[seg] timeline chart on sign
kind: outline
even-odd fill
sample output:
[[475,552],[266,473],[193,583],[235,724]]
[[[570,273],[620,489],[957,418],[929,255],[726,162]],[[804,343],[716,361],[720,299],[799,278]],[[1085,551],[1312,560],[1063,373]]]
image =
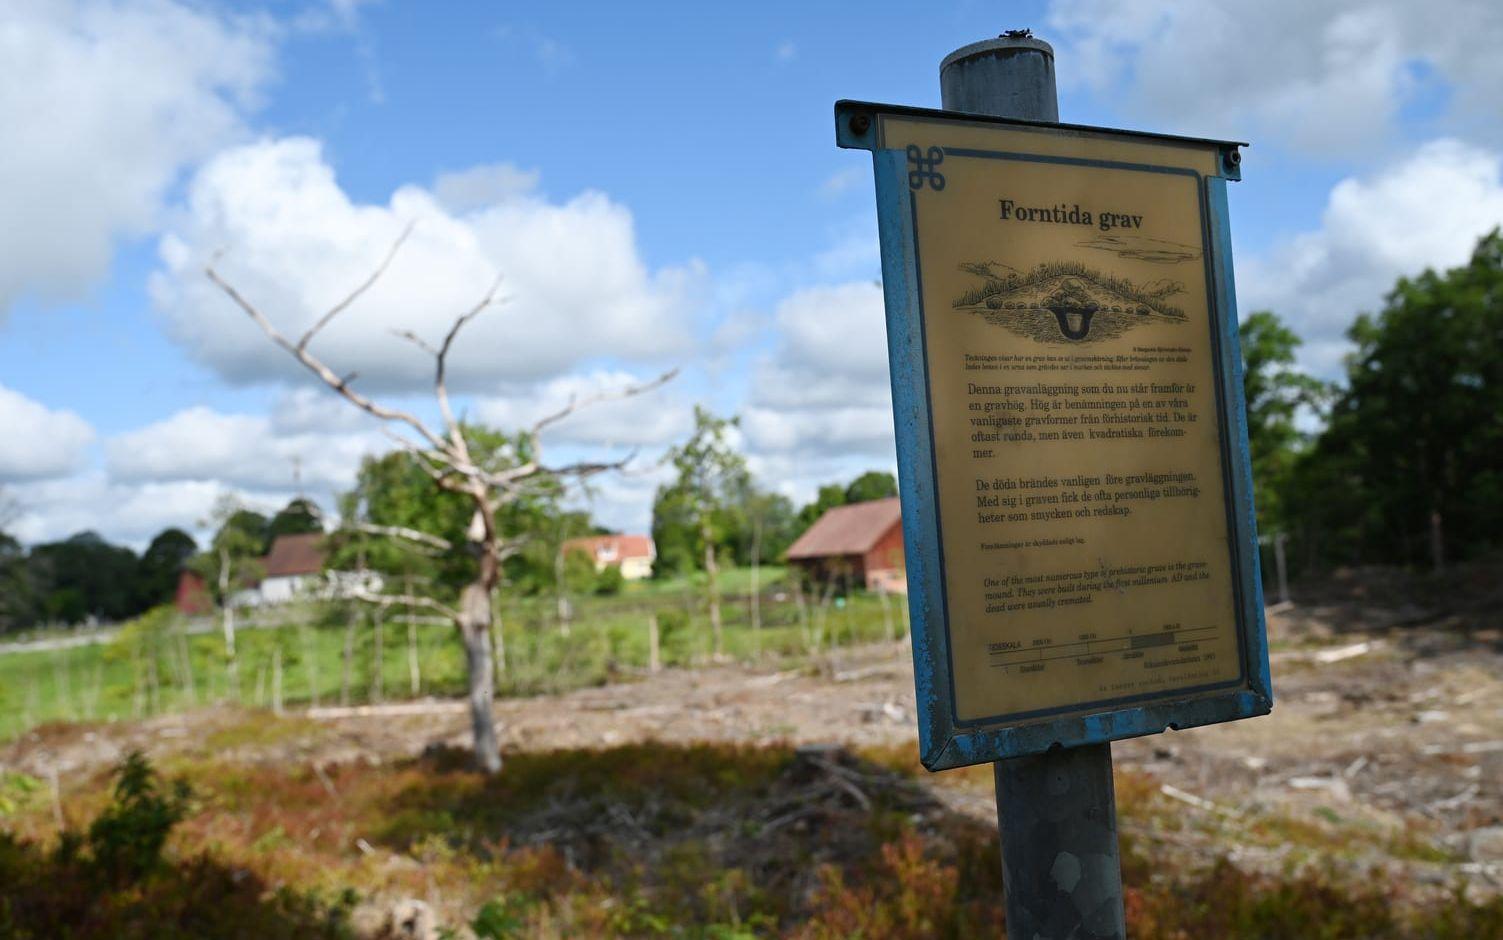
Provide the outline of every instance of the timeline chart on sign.
[[1216,338],[1203,179],[1216,171],[1214,148],[883,117],[883,147],[907,151],[909,195],[922,311],[927,391],[956,722],[994,723],[1213,691],[1244,680]]

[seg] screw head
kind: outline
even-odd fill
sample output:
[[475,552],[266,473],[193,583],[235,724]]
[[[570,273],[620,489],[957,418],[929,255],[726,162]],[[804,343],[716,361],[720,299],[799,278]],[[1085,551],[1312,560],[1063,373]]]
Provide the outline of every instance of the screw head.
[[871,115],[864,113],[856,113],[851,116],[848,122],[848,126],[851,132],[858,136],[864,135],[871,128]]

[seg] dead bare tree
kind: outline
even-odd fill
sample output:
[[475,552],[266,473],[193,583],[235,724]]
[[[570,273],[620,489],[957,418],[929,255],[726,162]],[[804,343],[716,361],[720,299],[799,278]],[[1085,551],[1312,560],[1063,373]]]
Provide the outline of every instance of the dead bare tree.
[[353,406],[386,423],[392,437],[442,490],[461,495],[474,506],[471,521],[460,545],[427,532],[385,526],[380,534],[406,540],[443,553],[462,552],[475,559],[476,573],[452,605],[418,594],[375,594],[356,589],[354,597],[383,605],[432,610],[455,624],[466,651],[469,701],[476,767],[490,774],[499,771],[502,765],[493,715],[494,688],[490,634],[495,614],[492,596],[501,582],[503,562],[521,548],[521,541],[500,531],[498,511],[541,489],[574,483],[601,472],[620,469],[631,459],[550,466],[542,461],[541,434],[582,408],[603,402],[642,394],[673,379],[675,369],[651,381],[572,400],[520,433],[525,446],[516,450],[511,461],[498,465],[494,460],[476,459],[462,423],[455,417],[448,386],[448,358],[463,328],[497,301],[498,279],[473,307],[459,314],[436,346],[408,330],[396,334],[430,355],[434,362],[433,390],[442,425],[434,427],[414,414],[382,404],[353,388],[354,375],[340,375],[310,350],[310,344],[329,323],[347,309],[377,282],[410,232],[410,225],[366,280],[319,317],[310,328],[294,341],[279,331],[261,310],[219,274],[213,260],[205,269],[206,276],[274,342]]

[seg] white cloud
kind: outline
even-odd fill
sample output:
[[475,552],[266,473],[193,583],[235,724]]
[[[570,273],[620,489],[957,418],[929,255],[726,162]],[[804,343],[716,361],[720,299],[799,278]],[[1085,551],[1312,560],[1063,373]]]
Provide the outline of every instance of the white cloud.
[[317,426],[280,423],[267,415],[225,414],[197,405],[142,428],[114,436],[106,444],[107,466],[112,480],[119,483],[210,482],[247,490],[277,491],[293,489],[295,466],[303,486],[318,493],[351,488],[362,457],[390,449],[391,444],[373,429],[335,433]]
[[115,239],[148,231],[156,220],[163,193],[182,169],[242,132],[241,117],[271,72],[271,28],[261,19],[223,17],[173,0],[8,0],[0,11],[0,125],[9,130],[9,143],[0,150],[0,219],[0,317],[21,296],[32,295],[51,302],[79,297],[107,273]]
[[639,256],[631,212],[599,192],[585,192],[560,205],[523,191],[460,214],[446,209],[430,191],[413,185],[398,190],[387,205],[356,203],[340,188],[317,143],[303,137],[252,144],[221,153],[201,170],[190,186],[188,207],[161,244],[163,270],[152,278],[152,293],[171,333],[194,356],[233,382],[258,381],[295,374],[295,364],[202,276],[202,264],[217,248],[229,248],[219,267],[285,333],[296,336],[370,273],[409,221],[417,225],[386,273],[367,294],[320,335],[312,347],[342,373],[355,371],[370,388],[417,388],[432,381],[429,358],[391,335],[394,329],[412,329],[436,344],[457,314],[473,306],[498,275],[506,302],[475,320],[451,355],[450,372],[455,388],[492,388],[500,381],[535,381],[601,357],[651,362],[686,354],[694,347],[694,310],[706,277],[699,264],[650,271]]
[[1305,365],[1328,377],[1336,375],[1342,354],[1350,347],[1342,336],[1358,312],[1377,310],[1399,276],[1416,274],[1427,267],[1441,268],[1459,265],[1467,259],[1480,236],[1503,223],[1503,155],[1451,140],[1431,142],[1400,162],[1366,178],[1345,178],[1332,189],[1317,230],[1301,233],[1266,254],[1243,263],[1238,273],[1240,310],[1269,309],[1281,314],[1307,341]]
[[1100,0],[1052,0],[1049,15],[1062,84],[1076,81],[1167,129],[1256,140],[1277,140],[1299,148],[1326,153],[1382,141],[1418,88],[1418,70],[1430,69],[1455,89],[1454,110],[1495,120],[1500,112],[1496,89],[1503,86],[1503,59],[1495,53],[1503,38],[1503,8],[1492,0],[1435,0],[1422,4],[1398,0],[1278,0],[1257,4],[1220,4],[1180,0],[1146,0],[1129,4]]
[[[543,436],[545,446],[551,443],[609,448],[619,447],[662,448],[688,436],[693,428],[692,406],[670,385],[630,397],[599,401],[578,410],[546,431]],[[562,376],[533,387],[517,389],[506,394],[478,397],[473,408],[479,421],[506,431],[525,427],[574,403],[585,403],[601,395],[609,396],[643,382],[644,378],[620,371],[598,371],[589,374]]]
[[777,44],[774,50],[774,57],[777,62],[782,63],[791,61],[797,57],[798,51],[797,45],[791,39],[784,39]]
[[753,451],[768,454],[848,454],[891,458],[893,443],[884,310],[881,286],[866,281],[815,287],[796,292],[780,303],[775,317],[781,338],[776,350],[757,364],[744,419],[746,434]]
[[[213,481],[183,481],[159,483],[122,484],[111,481],[97,470],[74,477],[18,485],[12,490],[21,513],[12,531],[20,541],[32,544],[61,539],[85,530],[93,530],[112,540],[141,548],[159,531],[169,527],[179,527],[193,534],[202,542],[205,534],[200,523],[207,519],[219,494],[229,491]],[[272,511],[287,503],[288,493],[277,496],[236,493],[242,503],[261,512]]]
[[74,472],[84,460],[86,450],[95,436],[90,424],[73,412],[51,409],[19,393],[0,385],[0,429],[4,429],[5,443],[0,449],[0,482],[28,480],[60,476]]

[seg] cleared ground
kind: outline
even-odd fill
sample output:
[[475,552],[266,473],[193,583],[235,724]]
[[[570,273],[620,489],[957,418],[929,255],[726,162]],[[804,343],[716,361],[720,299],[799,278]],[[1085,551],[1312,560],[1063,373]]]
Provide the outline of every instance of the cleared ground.
[[[415,899],[432,923],[463,927],[497,897],[518,897],[514,936],[654,932],[651,911],[668,924],[716,924],[751,935],[863,928],[868,936],[925,936],[917,921],[862,925],[861,878],[938,878],[994,878],[991,782],[985,767],[928,776],[917,766],[913,738],[913,693],[905,643],[856,646],[793,668],[729,665],[676,669],[558,695],[505,700],[496,708],[510,765],[496,785],[463,770],[464,713],[445,701],[303,712],[282,719],[238,709],[210,709],[134,722],[44,726],[0,747],[0,764],[10,775],[10,827],[42,842],[101,803],[107,768],[138,747],[168,770],[206,781],[208,797],[174,842],[183,853],[212,848],[225,863],[275,885],[361,892],[355,923],[378,932]],[[1279,904],[1329,909],[1400,920],[1358,920],[1327,935],[1489,936],[1503,921],[1458,921],[1453,933],[1405,919],[1494,900],[1503,888],[1503,641],[1491,577],[1481,572],[1474,582],[1427,591],[1378,573],[1337,580],[1270,618],[1277,704],[1270,717],[1118,743],[1114,748],[1137,925],[1188,936],[1215,935],[1214,903],[1195,900],[1263,879]],[[558,865],[588,883],[571,894],[520,885],[515,854],[559,852]],[[993,892],[950,885],[949,901],[968,908],[964,923],[928,924],[937,934],[975,929],[1000,915]],[[645,920],[600,921],[619,899],[633,897]],[[632,857],[653,860],[655,875],[630,875]],[[847,873],[839,893],[830,889],[828,867]],[[844,841],[828,834],[830,826],[861,834]],[[715,896],[685,905],[680,897],[698,891]]]

